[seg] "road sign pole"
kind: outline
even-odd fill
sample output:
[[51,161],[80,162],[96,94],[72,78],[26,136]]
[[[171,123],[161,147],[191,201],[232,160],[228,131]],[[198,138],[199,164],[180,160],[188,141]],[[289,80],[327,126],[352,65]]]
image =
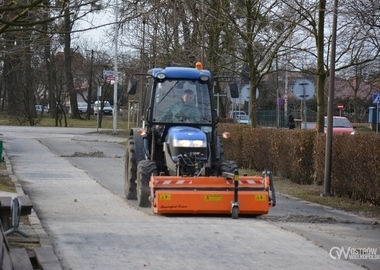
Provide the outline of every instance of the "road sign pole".
[[304,129],[307,129],[307,114],[306,99],[306,93],[305,84],[303,84],[303,112],[304,116],[303,114],[304,125]]
[[[304,79],[299,79],[295,84],[293,88],[293,92],[294,92],[297,99],[301,100],[301,106],[302,110],[301,114],[302,122],[304,126],[304,129],[307,129],[307,110],[306,101],[314,96],[314,92],[315,90],[314,86],[311,81]],[[301,127],[302,129],[302,125],[301,123]]]
[[339,103],[337,106],[337,108],[339,111],[339,115],[342,116],[342,111],[344,108],[344,107],[343,103]]
[[[379,118],[379,110],[380,98],[380,94],[378,93],[374,93],[376,94],[372,94],[372,104],[376,104],[376,135],[378,135]],[[372,119],[372,123],[374,122]]]
[[96,109],[98,110],[97,113],[97,133],[99,130],[99,123],[100,125],[99,119],[100,121],[99,115],[101,110],[100,98],[102,90],[101,85],[98,85],[97,97],[97,101],[96,105],[99,106],[97,109],[94,103],[94,113]]
[[379,119],[377,118],[379,118],[378,103],[376,105],[376,135],[378,135],[378,131]]

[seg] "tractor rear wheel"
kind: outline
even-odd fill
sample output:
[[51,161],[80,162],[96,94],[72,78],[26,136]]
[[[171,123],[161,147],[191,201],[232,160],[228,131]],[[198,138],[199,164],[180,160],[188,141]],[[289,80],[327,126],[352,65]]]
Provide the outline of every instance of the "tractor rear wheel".
[[125,181],[125,186],[124,186],[126,198],[129,200],[136,200],[137,198],[136,187],[136,173],[137,167],[136,162],[135,147],[133,135],[128,138],[127,145],[127,147],[125,159],[125,175],[124,173]]
[[231,173],[235,173],[236,170],[238,170],[238,166],[236,162],[231,160],[225,160],[220,163],[220,175],[224,174],[222,173],[224,172]]
[[142,207],[147,207],[151,206],[151,202],[150,202],[149,198],[151,194],[149,184],[151,175],[157,175],[157,167],[155,162],[153,161],[147,160],[143,160],[138,163],[137,168],[137,181],[136,185],[137,195],[137,201],[139,206]]
[[221,175],[220,166],[221,163],[224,159],[224,153],[223,144],[221,140],[219,135],[215,131],[214,139],[216,143],[213,144],[211,151],[211,170],[209,174],[206,175]]

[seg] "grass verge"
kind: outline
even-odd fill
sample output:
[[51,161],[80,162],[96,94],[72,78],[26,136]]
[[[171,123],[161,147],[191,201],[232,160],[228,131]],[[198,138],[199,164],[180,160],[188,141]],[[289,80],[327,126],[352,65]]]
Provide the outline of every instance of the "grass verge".
[[[323,196],[323,186],[311,185],[302,185],[292,182],[288,179],[278,176],[274,176],[273,179],[275,191],[282,194],[298,198],[299,199],[318,204],[349,212],[368,218],[372,218],[377,220],[377,222],[380,222],[380,207],[371,204],[353,200],[349,198],[334,196]],[[257,175],[261,175],[261,173],[256,171],[240,169],[238,174]]]
[[333,196],[323,196],[323,186],[309,185],[301,185],[279,177],[274,177],[274,184],[276,192],[292,196],[307,201],[331,207],[337,209],[353,213],[369,218],[374,218],[380,221],[380,207],[371,204],[358,201],[343,197]]

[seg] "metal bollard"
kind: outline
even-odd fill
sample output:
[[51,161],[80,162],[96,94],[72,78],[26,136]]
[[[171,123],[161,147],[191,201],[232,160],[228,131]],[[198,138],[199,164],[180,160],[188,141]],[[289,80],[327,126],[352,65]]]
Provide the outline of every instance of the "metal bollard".
[[11,216],[12,214],[11,221],[11,226],[13,226],[4,233],[6,236],[14,232],[19,234],[27,238],[29,237],[29,234],[19,229],[19,224],[21,213],[21,203],[19,199],[17,197],[13,199],[11,205]]

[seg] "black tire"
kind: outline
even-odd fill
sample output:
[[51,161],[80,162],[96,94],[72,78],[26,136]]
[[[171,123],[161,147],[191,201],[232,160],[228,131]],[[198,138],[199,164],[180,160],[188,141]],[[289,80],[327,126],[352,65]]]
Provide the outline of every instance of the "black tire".
[[135,147],[133,135],[128,138],[125,160],[125,184],[124,186],[126,198],[129,200],[136,200],[137,198],[136,185],[136,174],[137,168],[135,151]]
[[136,186],[137,194],[137,201],[139,206],[142,207],[149,207],[151,206],[151,202],[149,198],[151,194],[149,184],[151,175],[157,175],[157,167],[155,162],[153,161],[147,160],[143,160],[138,163],[137,168],[137,184],[136,182],[137,188]]
[[236,162],[234,161],[229,160],[225,160],[220,163],[220,175],[224,174],[222,173],[224,172],[231,173],[235,173],[236,170],[238,170],[238,166]]
[[219,157],[219,161],[223,161],[224,159],[224,151],[223,144],[219,136],[217,136],[217,152]]
[[233,206],[231,210],[231,214],[233,219],[238,219],[239,215],[239,210],[238,206]]
[[209,173],[212,175],[221,175],[220,167],[221,163],[224,159],[224,153],[223,144],[216,131],[214,138],[215,141],[211,150],[211,170],[213,170]]

